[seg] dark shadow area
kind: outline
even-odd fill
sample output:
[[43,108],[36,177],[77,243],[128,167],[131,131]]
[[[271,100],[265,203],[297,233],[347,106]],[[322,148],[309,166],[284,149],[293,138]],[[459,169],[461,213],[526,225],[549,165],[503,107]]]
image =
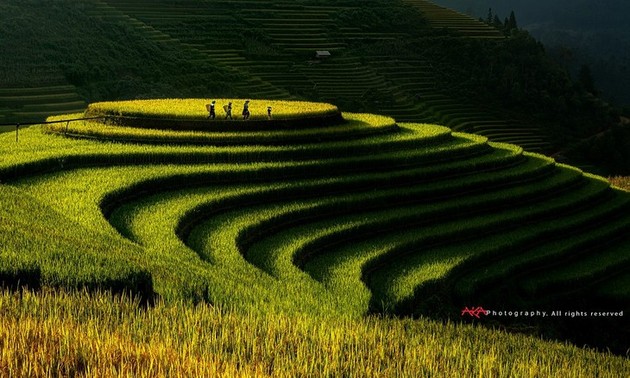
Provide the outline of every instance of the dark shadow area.
[[[398,306],[393,312],[399,316],[423,316],[441,322],[451,321],[478,325],[493,329],[533,336],[549,341],[568,342],[580,348],[590,348],[603,353],[610,353],[629,358],[630,344],[630,327],[626,317],[628,316],[628,303],[622,300],[606,299],[591,291],[582,290],[577,294],[551,299],[542,296],[538,302],[524,303],[514,292],[496,290],[490,295],[479,295],[476,300],[454,299],[444,281],[433,281],[415,292],[414,299]],[[374,306],[373,312],[378,313],[383,312],[383,306]]]
[[[133,272],[122,279],[109,279],[99,282],[88,282],[80,284],[73,288],[65,286],[52,286],[52,288],[79,291],[84,290],[91,294],[107,292],[113,295],[121,295],[136,299],[142,308],[148,308],[153,306],[159,298],[159,294],[154,291],[152,277],[150,273],[146,271]],[[28,290],[38,292],[50,286],[43,284],[41,271],[39,267],[19,269],[13,272],[0,272],[0,289],[4,289],[10,292],[20,292],[24,290]]]

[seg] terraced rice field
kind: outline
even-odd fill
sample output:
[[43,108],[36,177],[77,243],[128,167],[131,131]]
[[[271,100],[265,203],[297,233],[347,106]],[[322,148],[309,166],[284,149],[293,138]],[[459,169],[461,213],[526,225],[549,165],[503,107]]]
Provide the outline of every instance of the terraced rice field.
[[431,26],[437,29],[445,29],[456,32],[462,36],[470,38],[495,39],[505,38],[499,31],[471,17],[449,9],[437,5],[429,1],[421,0],[403,0],[404,2],[413,6],[421,10],[426,16]]
[[[537,126],[525,125],[461,99],[453,99],[434,76],[430,56],[425,59],[390,60],[377,56],[360,57],[351,49],[378,41],[387,43],[409,38],[409,30],[392,27],[392,31],[373,31],[374,25],[347,25],[336,17],[340,12],[355,13],[365,8],[378,13],[380,3],[368,3],[361,7],[354,3],[338,3],[328,2],[301,4],[283,0],[254,1],[240,0],[213,1],[211,5],[191,0],[174,2],[160,1],[146,1],[90,0],[78,11],[100,25],[127,25],[134,29],[134,38],[140,37],[148,44],[175,51],[200,66],[199,71],[182,73],[183,81],[190,74],[212,76],[213,67],[219,67],[239,79],[227,85],[254,98],[283,99],[316,98],[320,101],[338,102],[349,108],[380,98],[367,111],[389,115],[401,122],[423,122],[444,124],[459,131],[478,133],[494,141],[518,144],[529,151],[545,153],[551,150],[548,137]],[[15,88],[5,95],[0,92],[0,123],[39,121],[50,115],[82,111],[86,104],[71,85],[36,84],[22,92]],[[461,14],[425,1],[405,1],[395,5],[408,11],[416,9],[419,22],[426,19],[431,27],[439,29],[445,28],[455,33],[452,37],[495,39],[500,33],[484,24]],[[313,59],[315,50],[328,50],[333,57],[323,63]],[[33,80],[41,81],[52,76],[47,74]],[[11,131],[9,127],[0,127],[0,131]]]
[[87,105],[83,99],[77,93],[76,87],[69,85],[58,85],[52,86],[29,88],[0,88],[0,124],[12,122],[21,122],[25,123],[35,121],[40,121],[51,115],[64,114],[75,112],[82,112]]
[[[255,312],[290,312],[323,316],[360,317],[371,312],[404,315],[420,314],[458,319],[462,308],[473,303],[487,307],[569,308],[576,301],[590,308],[627,308],[627,268],[630,263],[630,196],[601,179],[512,145],[488,142],[485,137],[453,132],[445,127],[427,124],[398,123],[387,117],[343,114],[345,121],[333,125],[239,131],[229,130],[230,121],[224,121],[222,128],[199,132],[192,141],[185,131],[172,130],[156,139],[147,127],[83,124],[64,138],[64,130],[35,128],[24,131],[18,144],[8,135],[0,136],[1,230],[0,278],[15,285],[103,289],[135,292],[150,301],[153,297],[209,302]],[[615,334],[628,330],[615,328]]]
[[[433,68],[423,60],[389,61],[376,57],[361,59],[352,55],[345,55],[347,48],[363,41],[392,41],[409,38],[405,32],[372,32],[367,24],[362,27],[344,25],[335,20],[334,14],[342,11],[355,12],[361,9],[353,5],[325,3],[307,5],[278,0],[255,2],[235,0],[214,2],[212,7],[200,6],[195,1],[169,2],[153,2],[150,8],[142,0],[133,2],[110,0],[102,6],[133,18],[148,28],[158,30],[192,50],[217,63],[231,67],[253,77],[244,87],[257,98],[290,98],[316,95],[321,101],[359,103],[375,96],[383,99],[373,110],[393,117],[400,122],[425,122],[445,124],[459,131],[478,133],[487,136],[494,141],[518,144],[533,152],[546,152],[550,149],[549,138],[536,126],[524,125],[498,114],[492,116],[490,110],[449,97],[432,73]],[[405,1],[404,3],[417,9],[419,15],[427,19],[431,27],[439,29],[445,28],[465,38],[504,39],[499,31],[469,17],[426,1]],[[253,28],[264,36],[264,42],[256,42],[254,47],[243,42],[243,34],[248,28]],[[332,52],[331,61],[319,62],[311,59],[317,49]]]
[[[93,17],[115,17],[119,20],[127,20],[150,39],[156,40],[162,43],[168,43],[185,52],[192,61],[205,62],[228,69],[232,72],[244,77],[244,81],[234,85],[256,98],[266,98],[287,99],[292,98],[291,94],[281,87],[272,84],[263,77],[252,75],[238,67],[254,63],[246,59],[242,45],[242,34],[247,28],[241,17],[239,7],[253,4],[247,1],[227,1],[213,2],[212,6],[202,6],[197,1],[167,2],[152,2],[148,7],[146,2],[113,1],[97,1],[97,11],[93,12]],[[268,46],[264,49],[269,51]]]
[[507,119],[492,109],[483,108],[477,104],[465,104],[450,97],[442,90],[434,76],[434,68],[429,61],[414,59],[403,60],[399,59],[393,60],[387,56],[373,56],[369,59],[372,66],[376,68],[376,72],[386,78],[391,85],[390,90],[395,93],[396,103],[382,106],[380,110],[400,121],[417,121],[432,122],[448,126],[457,131],[479,134],[487,137],[492,141],[516,144],[532,152],[548,152],[551,146],[543,130],[534,125],[526,124],[516,120]]

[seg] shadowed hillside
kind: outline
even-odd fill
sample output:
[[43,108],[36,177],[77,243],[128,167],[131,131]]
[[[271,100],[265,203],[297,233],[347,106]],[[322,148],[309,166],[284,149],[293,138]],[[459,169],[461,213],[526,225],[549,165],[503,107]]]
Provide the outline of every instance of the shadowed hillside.
[[486,19],[490,7],[493,15],[498,15],[501,21],[515,10],[519,26],[527,30],[536,38],[542,41],[556,60],[570,71],[574,78],[578,79],[580,68],[584,65],[590,67],[597,87],[602,97],[621,106],[630,104],[630,77],[627,72],[630,61],[630,31],[626,16],[630,11],[630,3],[624,0],[585,0],[575,1],[567,0],[541,1],[503,0],[499,1],[485,0],[435,0],[436,3],[459,10],[473,17]]
[[[420,0],[359,2],[354,0],[336,1],[230,0],[208,3],[190,0],[178,1],[58,1],[46,8],[36,1],[3,2],[0,27],[8,53],[0,57],[5,70],[0,78],[0,123],[40,119],[45,115],[78,109],[93,101],[153,97],[237,97],[317,100],[334,102],[344,110],[379,112],[403,121],[441,123],[458,130],[482,134],[496,141],[516,143],[531,151],[555,153],[609,127],[615,118],[604,104],[591,100],[548,60],[541,48],[523,32],[507,38],[498,31],[470,17]],[[314,59],[316,50],[330,51],[330,59]]]

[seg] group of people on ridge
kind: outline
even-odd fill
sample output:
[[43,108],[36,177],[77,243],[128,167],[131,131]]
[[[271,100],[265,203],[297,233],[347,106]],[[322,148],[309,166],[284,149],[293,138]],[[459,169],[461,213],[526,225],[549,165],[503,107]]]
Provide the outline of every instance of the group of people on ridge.
[[[208,119],[215,119],[216,117],[215,106],[216,102],[214,99],[211,103],[206,105],[206,107],[209,113]],[[249,103],[249,99],[244,102],[242,114],[244,120],[250,119]],[[233,119],[232,114],[232,102],[227,103],[229,104],[223,106],[226,115],[224,119]],[[267,109],[267,113],[268,119],[271,119],[272,107],[268,105]]]

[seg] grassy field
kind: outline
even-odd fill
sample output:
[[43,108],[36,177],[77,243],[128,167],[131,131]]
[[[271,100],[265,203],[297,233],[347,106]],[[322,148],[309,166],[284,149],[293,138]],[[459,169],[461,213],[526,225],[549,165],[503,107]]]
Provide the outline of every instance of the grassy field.
[[[190,119],[205,120],[208,116],[207,106],[213,100],[209,99],[177,99],[163,100],[144,100],[109,102],[90,104],[85,113],[85,117],[108,116],[151,118],[165,118],[173,120]],[[299,101],[258,100],[238,99],[222,99],[216,106],[216,112],[220,114],[224,105],[233,104],[233,113],[237,118],[240,114],[238,110],[243,108],[245,101],[250,102],[249,110],[252,114],[251,120],[268,119],[267,107],[272,107],[273,119],[304,118],[339,113],[337,107],[330,104]]]
[[630,366],[625,358],[608,356],[571,346],[486,329],[476,326],[420,320],[369,317],[358,319],[325,319],[289,314],[247,315],[219,306],[159,302],[145,310],[138,307],[138,302],[125,297],[112,297],[106,294],[67,293],[63,292],[26,293],[21,294],[0,293],[0,343],[4,346],[0,355],[0,373],[4,376],[88,376],[111,377],[125,376],[144,377],[179,376],[255,377],[340,376],[383,377],[426,377],[442,374],[450,376],[512,376],[519,377],[548,376],[579,377],[588,376],[611,377],[627,376]]
[[[444,371],[457,375],[582,375],[626,376],[627,360],[523,336],[512,336],[475,326],[450,324],[464,320],[462,309],[473,304],[489,308],[568,310],[577,302],[584,310],[627,310],[627,279],[630,196],[605,180],[512,145],[488,142],[485,137],[453,132],[444,126],[395,122],[388,116],[342,113],[338,123],[325,126],[248,130],[215,129],[195,132],[172,130],[159,130],[88,122],[50,127],[34,127],[21,131],[18,143],[11,133],[0,135],[0,282],[24,295],[5,293],[0,302],[5,342],[17,345],[3,352],[1,369],[17,375],[39,375],[51,360],[62,374],[90,373],[116,360],[116,371],[168,374],[276,375],[425,376]],[[521,320],[531,334],[605,348],[622,355],[627,348],[623,320],[588,319],[588,327],[573,325],[565,328],[544,319]],[[161,100],[145,113],[147,119],[171,118],[172,100]],[[18,334],[41,340],[42,349],[36,352]],[[175,118],[204,117],[194,106]],[[516,328],[513,323],[490,319],[478,323]],[[337,109],[327,104],[309,106],[324,114]],[[425,316],[447,321],[446,325],[423,320]],[[113,293],[136,299],[106,299]],[[26,286],[39,291],[35,294],[19,291]],[[298,103],[277,103],[278,110]],[[77,335],[78,343],[69,343],[69,335]],[[112,110],[127,104],[107,104]],[[23,359],[34,352],[38,360]],[[199,361],[206,352],[214,357]]]

